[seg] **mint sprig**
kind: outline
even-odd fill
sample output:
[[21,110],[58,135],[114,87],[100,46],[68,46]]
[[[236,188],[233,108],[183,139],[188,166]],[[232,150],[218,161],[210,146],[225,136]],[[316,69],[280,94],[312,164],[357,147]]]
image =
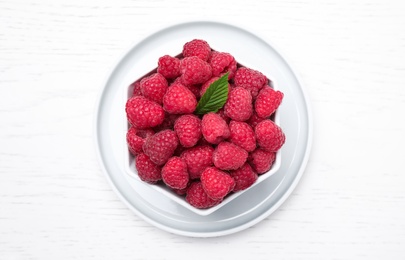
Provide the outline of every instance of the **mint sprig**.
[[228,79],[229,73],[227,73],[220,78],[212,83],[211,84],[203,95],[200,99],[197,105],[195,112],[197,114],[205,114],[211,112],[216,112],[223,107],[227,100],[228,96]]

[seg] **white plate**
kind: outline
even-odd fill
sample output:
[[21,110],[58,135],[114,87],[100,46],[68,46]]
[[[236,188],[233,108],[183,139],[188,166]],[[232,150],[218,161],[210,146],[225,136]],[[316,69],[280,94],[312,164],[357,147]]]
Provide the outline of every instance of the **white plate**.
[[[309,154],[312,138],[312,120],[306,95],[297,77],[285,59],[267,42],[248,31],[231,25],[214,22],[192,22],[172,26],[155,33],[135,45],[114,68],[104,86],[98,102],[95,124],[97,151],[107,178],[123,202],[140,217],[159,228],[175,234],[200,237],[208,237],[225,235],[240,231],[257,223],[272,213],[284,202],[294,189],[303,173]],[[230,53],[242,64],[260,71],[278,83],[280,89],[284,94],[283,102],[278,111],[280,115],[280,124],[286,136],[286,142],[280,151],[282,158],[279,170],[267,179],[209,215],[203,216],[189,210],[163,194],[149,188],[143,183],[136,181],[126,173],[125,142],[126,124],[123,124],[126,88],[134,81],[156,66],[158,58],[166,54],[179,53],[184,43],[195,38],[203,39],[216,49]]]

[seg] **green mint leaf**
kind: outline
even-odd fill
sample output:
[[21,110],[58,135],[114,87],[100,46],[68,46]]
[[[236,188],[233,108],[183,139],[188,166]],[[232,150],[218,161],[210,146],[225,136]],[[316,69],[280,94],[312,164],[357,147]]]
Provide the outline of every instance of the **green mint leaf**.
[[227,73],[220,78],[212,83],[200,99],[197,105],[195,112],[197,114],[205,114],[211,112],[216,112],[223,107],[227,100],[228,96],[228,77],[229,73]]

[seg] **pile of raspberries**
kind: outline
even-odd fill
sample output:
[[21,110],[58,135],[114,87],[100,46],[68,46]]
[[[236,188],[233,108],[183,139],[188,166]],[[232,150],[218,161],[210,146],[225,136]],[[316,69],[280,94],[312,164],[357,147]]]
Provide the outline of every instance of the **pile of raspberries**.
[[[271,167],[278,151],[285,142],[285,136],[281,128],[274,123],[271,117],[282,102],[283,93],[273,89],[268,78],[258,71],[239,65],[231,54],[213,50],[205,40],[195,39],[184,44],[182,54],[175,56],[166,55],[159,58],[157,69],[149,75],[137,80],[130,86],[133,91],[132,96],[127,100],[125,109],[129,126],[126,137],[129,150],[134,157],[136,170],[141,180],[151,184],[163,183],[185,198],[188,203],[199,209],[209,208],[219,204],[229,194],[246,189],[254,183],[260,174],[265,174]],[[201,115],[194,114],[198,101],[212,83],[228,72],[228,99],[221,109]]]

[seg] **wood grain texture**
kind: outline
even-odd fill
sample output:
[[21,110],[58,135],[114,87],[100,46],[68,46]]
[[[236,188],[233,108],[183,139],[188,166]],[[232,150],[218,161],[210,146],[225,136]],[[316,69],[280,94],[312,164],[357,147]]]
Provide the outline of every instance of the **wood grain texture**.
[[[253,1],[249,2],[221,1],[166,1],[162,0],[118,1],[104,0],[100,1],[8,1],[0,0],[0,259],[190,259],[244,259],[405,259],[405,152],[405,122],[402,115],[405,110],[405,57],[404,8],[400,1],[358,1],[349,4],[342,1]],[[228,22],[250,28],[265,36],[288,57],[300,75],[308,91],[314,116],[314,143],[307,169],[302,180],[290,198],[280,209],[260,223],[244,231],[220,238],[198,239],[178,236],[159,230],[132,213],[116,196],[106,181],[97,160],[93,141],[95,103],[108,72],[118,59],[133,43],[170,24],[201,19]]]

